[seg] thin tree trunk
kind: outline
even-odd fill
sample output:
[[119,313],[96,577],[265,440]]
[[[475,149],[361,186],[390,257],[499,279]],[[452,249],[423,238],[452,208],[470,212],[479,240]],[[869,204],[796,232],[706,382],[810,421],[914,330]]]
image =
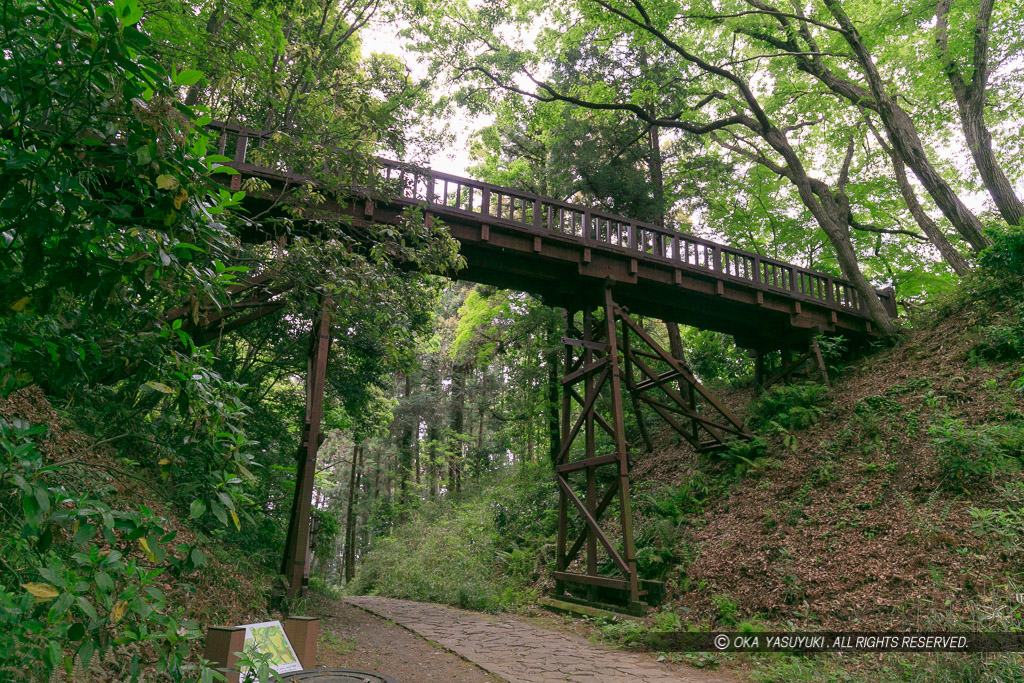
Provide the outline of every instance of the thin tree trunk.
[[[682,341],[678,324],[674,322],[665,322],[670,348],[670,352],[674,358],[678,359],[681,363],[686,364],[685,351]],[[688,404],[692,404],[693,398],[693,386],[680,378],[679,385],[679,389],[682,396],[687,400]]]
[[[859,33],[837,0],[822,0],[843,31],[842,34],[860,65],[867,82],[871,101],[865,101],[862,92],[856,92],[851,99],[856,103],[861,103],[877,111],[891,142],[895,146],[946,217],[958,232],[977,252],[990,245],[990,241],[983,233],[983,227],[979,219],[967,208],[930,161],[913,120],[888,92],[872,56],[863,43]],[[840,93],[849,98],[854,88],[846,83]],[[836,77],[832,74],[832,83]]]
[[[217,74],[216,64],[214,62],[201,80],[189,87],[185,100],[186,106],[193,106],[197,104],[204,87],[210,84],[215,78]],[[220,2],[211,13],[206,25],[205,31],[210,40],[217,37],[223,24],[224,3]]]
[[455,437],[451,450],[451,458],[449,464],[449,490],[457,492],[461,491],[461,467],[463,448],[463,433],[465,425],[464,409],[465,405],[465,376],[468,368],[462,364],[454,368],[452,385],[453,399],[455,403],[455,410],[453,416],[452,427]]
[[428,456],[427,474],[429,495],[432,498],[436,498],[439,491],[438,480],[440,476],[437,465],[437,460],[436,456],[437,452],[438,430],[435,424],[431,424],[428,430],[429,451]]
[[947,39],[948,17],[952,0],[939,0],[936,12],[936,42],[944,70],[956,100],[962,129],[969,149],[985,186],[1001,214],[1008,224],[1015,226],[1024,223],[1024,203],[1016,195],[1012,184],[1006,176],[994,153],[990,132],[984,118],[987,95],[989,29],[994,0],[980,0],[976,16],[971,81],[965,81],[956,61],[949,52]]
[[[403,523],[407,518],[408,484],[409,476],[413,460],[412,448],[413,444],[413,416],[409,415],[408,422],[404,427],[399,447],[398,470],[401,512],[399,518]],[[412,408],[408,403],[411,396],[412,386],[410,374],[405,373],[404,397],[407,403],[407,407]]]
[[924,210],[917,199],[916,194],[906,174],[905,163],[899,151],[893,147],[887,147],[899,189],[910,212],[920,228],[938,250],[943,258],[955,273],[960,276],[966,275],[970,271],[970,266],[966,259],[947,238],[939,227]]
[[530,408],[527,417],[527,454],[526,461],[532,462],[534,453],[534,430],[532,408]]
[[353,511],[357,487],[356,482],[362,448],[362,444],[356,444],[353,450],[349,487],[349,493],[347,505],[345,532],[345,547],[343,556],[344,574],[344,580],[346,584],[354,578],[354,536],[355,523]]
[[655,224],[661,227],[665,227],[665,212],[664,175],[663,167],[664,162],[660,146],[659,126],[651,126],[649,134],[649,142],[650,148],[648,158],[648,166],[650,175],[654,205],[656,209]]

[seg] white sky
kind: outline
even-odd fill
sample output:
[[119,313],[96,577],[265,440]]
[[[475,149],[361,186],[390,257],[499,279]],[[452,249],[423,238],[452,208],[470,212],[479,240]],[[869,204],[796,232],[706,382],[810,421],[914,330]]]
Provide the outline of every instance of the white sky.
[[[445,152],[429,156],[430,167],[438,171],[463,176],[469,176],[465,168],[470,165],[469,152],[469,142],[473,133],[493,123],[493,116],[470,116],[462,108],[454,108],[448,122],[451,132],[455,137],[453,144]],[[374,22],[361,30],[360,35],[363,55],[367,56],[373,53],[382,53],[394,55],[402,61],[410,71],[414,80],[425,78],[427,71],[426,65],[418,62],[418,56],[404,49],[403,39],[398,34],[400,27],[384,22]],[[435,94],[448,94],[455,89],[441,84],[435,87]],[[411,149],[410,154],[417,150]]]

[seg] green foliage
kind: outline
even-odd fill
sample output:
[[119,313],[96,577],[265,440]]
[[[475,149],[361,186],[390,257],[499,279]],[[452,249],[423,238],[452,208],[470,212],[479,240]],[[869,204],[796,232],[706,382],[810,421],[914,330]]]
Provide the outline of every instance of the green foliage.
[[503,539],[509,540],[516,544],[535,544],[548,538],[554,533],[557,525],[557,486],[546,463],[525,463],[514,468],[512,476],[492,485],[489,496],[489,507],[497,534]]
[[1017,278],[1024,274],[1024,226],[1001,226],[1000,228],[990,230],[989,236],[992,241],[992,245],[984,250],[979,257],[979,265],[995,274]]
[[975,529],[980,533],[993,535],[1003,542],[1012,546],[1018,546],[1024,536],[1024,482],[1005,482],[1000,488],[999,497],[1006,506],[1002,509],[985,509],[972,506],[969,512],[976,523]]
[[40,380],[53,389],[133,366],[163,326],[163,313],[194,291],[216,294],[235,281],[238,270],[222,264],[234,240],[220,216],[239,201],[243,193],[233,194],[211,182],[210,171],[225,170],[190,110],[176,101],[184,74],[174,75],[152,57],[149,38],[136,26],[143,12],[134,0],[108,4],[59,0],[17,1],[4,9],[5,58],[0,65],[0,335],[0,386],[14,387]]
[[506,599],[509,583],[497,573],[493,523],[484,505],[474,505],[445,510],[438,517],[422,518],[397,528],[393,535],[378,539],[363,561],[351,590],[361,593],[373,593],[403,598],[440,602],[482,610],[494,610],[511,606]]
[[649,630],[643,622],[637,619],[621,618],[623,619],[604,620],[598,624],[601,635],[604,639],[617,645],[626,648],[644,646]]
[[997,475],[1020,471],[1024,460],[1024,424],[1017,422],[998,424],[989,423],[974,427],[967,426],[962,420],[948,416],[944,416],[929,428],[932,445],[936,450],[943,477],[943,486],[951,490],[968,493],[977,488],[990,486]]
[[727,459],[748,464],[752,464],[754,460],[763,457],[766,452],[767,444],[763,438],[756,436],[750,439],[733,439],[727,442],[727,447],[724,454]]
[[[0,578],[0,672],[18,680],[28,671],[37,680],[46,680],[52,671],[80,666],[86,670],[94,659],[104,659],[119,680],[138,680],[145,663],[177,681],[186,675],[190,641],[201,636],[199,625],[182,618],[183,606],[169,603],[161,587],[168,579],[183,580],[207,562],[202,548],[174,542],[176,532],[170,531],[167,522],[142,505],[137,510],[114,506],[116,490],[78,462],[49,462],[38,449],[47,428],[0,421],[0,506],[4,514],[0,524]],[[114,661],[107,657],[113,648],[118,652]]]
[[826,387],[819,385],[776,385],[760,396],[751,407],[747,425],[756,432],[771,426],[778,430],[787,431],[805,429],[818,422],[828,403],[829,392]]
[[736,625],[738,618],[739,603],[727,594],[716,594],[711,598],[718,612],[716,619],[718,623],[725,625]]
[[1016,315],[1010,315],[1008,321],[987,326],[981,330],[981,337],[971,352],[989,360],[1003,360],[1024,358],[1024,320],[1019,316],[1024,310],[1024,305],[1018,305]]
[[641,578],[653,580],[663,580],[668,573],[686,562],[688,553],[681,541],[681,529],[691,516],[699,515],[710,493],[705,475],[700,471],[678,487],[667,486],[645,487],[638,491],[633,498],[637,521],[634,539],[638,572]]
[[424,504],[406,524],[398,526],[391,535],[377,538],[363,559],[354,581],[346,591],[439,602],[488,611],[512,609],[533,599],[534,593],[526,585],[536,579],[535,570],[538,549],[549,541],[555,530],[556,497],[550,471],[546,466],[528,464],[476,486],[457,500],[441,499]]
[[686,360],[696,375],[703,381],[732,381],[747,377],[752,373],[752,363],[750,358],[726,335],[708,330],[699,330],[688,328],[684,334],[683,342],[686,349]]

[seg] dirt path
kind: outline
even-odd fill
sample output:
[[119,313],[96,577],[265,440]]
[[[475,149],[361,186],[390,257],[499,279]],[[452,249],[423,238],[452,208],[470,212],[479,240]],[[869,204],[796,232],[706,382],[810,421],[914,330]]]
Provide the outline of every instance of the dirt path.
[[[562,681],[577,683],[723,683],[735,680],[730,677],[677,665],[660,664],[641,654],[598,647],[581,637],[549,630],[512,616],[482,614],[439,605],[371,596],[345,597],[347,602],[400,625],[430,641],[435,642],[479,666],[478,673],[489,672],[490,676],[482,679],[452,678],[447,680],[504,680],[516,683],[544,683]],[[422,677],[405,678],[396,671],[387,671],[382,663],[377,670],[394,675],[403,683],[429,679]],[[434,680],[440,680],[445,674],[433,672]],[[326,622],[327,628],[334,630],[336,622]]]
[[499,683],[502,679],[398,625],[340,600],[330,600],[319,604],[317,611],[321,612],[321,634],[318,646],[318,662],[321,667],[354,669],[384,673],[396,678],[399,683],[416,683],[423,681],[466,683]]

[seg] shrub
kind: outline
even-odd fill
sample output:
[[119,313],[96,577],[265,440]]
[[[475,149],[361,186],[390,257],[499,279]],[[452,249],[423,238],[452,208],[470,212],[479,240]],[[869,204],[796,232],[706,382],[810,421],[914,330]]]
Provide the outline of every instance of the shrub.
[[182,607],[170,604],[159,586],[168,581],[165,572],[180,578],[207,562],[203,550],[183,544],[171,545],[177,532],[169,531],[167,522],[142,505],[135,509],[119,509],[111,505],[116,490],[78,462],[46,462],[38,447],[48,428],[0,420],[0,580],[0,680],[47,680],[53,671],[87,670],[101,658],[112,680],[137,680],[146,662],[179,681],[187,667],[188,641],[199,636],[198,624],[182,620]]
[[929,429],[943,476],[943,485],[949,489],[969,493],[972,487],[989,485],[996,474],[1018,471],[1024,458],[1024,425],[1016,423],[1000,424],[987,424],[974,428],[968,427],[959,419],[947,417]]
[[687,348],[686,361],[698,378],[705,382],[716,380],[731,381],[743,378],[752,373],[752,361],[736,346],[731,337],[720,333],[708,330],[693,330],[688,332],[684,341]]
[[739,603],[727,594],[717,594],[711,597],[718,611],[717,620],[720,624],[727,625],[735,625],[738,619]]
[[526,585],[533,581],[538,549],[549,541],[556,528],[557,498],[549,466],[544,463],[522,465],[498,473],[492,480],[466,491],[458,501],[438,500],[419,508],[408,523],[396,527],[392,535],[378,538],[362,560],[355,579],[345,590],[351,593],[374,593],[408,599],[439,602],[488,611],[511,609],[534,598],[533,591]]
[[992,240],[992,245],[983,251],[979,258],[979,264],[985,269],[997,274],[1019,276],[1024,272],[1024,225],[1015,227],[1008,227],[1001,230],[995,229],[989,230],[989,236]]
[[477,501],[450,509],[444,516],[426,522],[421,516],[397,528],[393,535],[377,539],[374,546],[366,555],[354,581],[346,590],[358,593],[373,593],[414,600],[440,602],[482,610],[493,610],[510,607],[502,601],[508,581],[503,574],[495,540],[495,530],[486,506]]
[[991,360],[1004,360],[1024,357],[1024,320],[1015,316],[1011,322],[991,325],[982,329],[980,339],[973,347],[973,352]]
[[818,422],[824,411],[824,405],[830,396],[827,387],[816,385],[778,385],[761,395],[751,406],[748,425],[757,432],[773,422],[784,430],[805,429]]

